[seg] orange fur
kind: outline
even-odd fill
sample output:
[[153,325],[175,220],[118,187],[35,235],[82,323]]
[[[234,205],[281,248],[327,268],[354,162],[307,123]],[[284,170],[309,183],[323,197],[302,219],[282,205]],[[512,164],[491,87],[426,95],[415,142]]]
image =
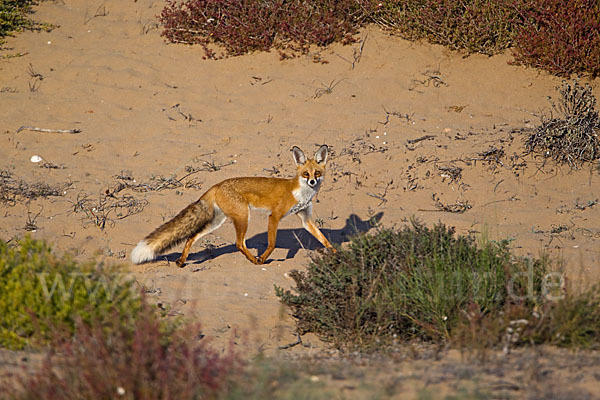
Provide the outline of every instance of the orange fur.
[[[324,174],[328,151],[327,146],[323,145],[317,151],[313,159],[306,159],[303,152],[296,146],[292,147],[293,156],[297,166],[297,175],[289,179],[260,177],[244,177],[227,179],[213,186],[197,201],[188,206],[172,219],[159,227],[138,244],[132,252],[132,260],[135,264],[150,260],[182,241],[186,241],[181,256],[175,263],[180,267],[184,265],[192,245],[196,240],[220,227],[227,218],[232,219],[236,232],[236,247],[254,264],[263,264],[275,248],[278,224],[282,218],[289,214],[295,214],[299,216],[305,228],[326,247],[335,250],[311,219],[312,207],[311,201],[318,191]],[[248,225],[249,212],[251,208],[268,210],[269,214],[268,223],[268,247],[260,257],[252,256],[245,243],[245,237]]]

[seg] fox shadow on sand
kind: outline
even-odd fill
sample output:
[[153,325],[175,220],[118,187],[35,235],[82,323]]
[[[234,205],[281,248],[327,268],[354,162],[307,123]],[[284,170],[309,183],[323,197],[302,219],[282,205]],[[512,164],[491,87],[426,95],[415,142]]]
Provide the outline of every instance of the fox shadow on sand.
[[[276,243],[276,248],[289,250],[284,259],[270,258],[264,264],[268,264],[274,261],[282,261],[293,258],[301,248],[312,250],[316,250],[324,247],[304,228],[300,227],[293,229],[278,229]],[[321,232],[334,244],[341,244],[349,241],[351,236],[361,233],[365,233],[377,225],[383,216],[383,211],[365,220],[361,220],[356,214],[351,214],[346,220],[345,226],[339,229],[333,229],[321,228]],[[225,246],[217,247],[205,248],[190,254],[187,260],[187,264],[199,264],[207,260],[216,258],[224,254],[239,252],[234,243]],[[246,240],[247,247],[251,249],[257,250],[260,255],[266,248],[268,243],[267,232],[265,231]],[[181,253],[171,253],[159,257],[158,260],[174,261],[179,257]]]

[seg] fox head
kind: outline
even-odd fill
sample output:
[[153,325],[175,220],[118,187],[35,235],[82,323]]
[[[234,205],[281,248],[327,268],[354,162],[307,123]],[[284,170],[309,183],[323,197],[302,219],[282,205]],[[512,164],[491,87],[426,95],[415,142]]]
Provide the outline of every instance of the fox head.
[[307,159],[302,150],[296,146],[291,149],[297,168],[297,174],[300,181],[305,183],[312,188],[317,189],[321,182],[325,172],[325,166],[328,154],[328,148],[326,145],[322,145],[315,153],[313,159]]

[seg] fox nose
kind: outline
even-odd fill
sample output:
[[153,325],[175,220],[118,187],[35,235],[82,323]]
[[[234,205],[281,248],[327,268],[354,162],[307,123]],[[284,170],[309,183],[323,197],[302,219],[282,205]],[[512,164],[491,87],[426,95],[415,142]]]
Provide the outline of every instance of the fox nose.
[[309,186],[311,186],[312,187],[316,185],[317,181],[314,179],[309,179],[308,182]]

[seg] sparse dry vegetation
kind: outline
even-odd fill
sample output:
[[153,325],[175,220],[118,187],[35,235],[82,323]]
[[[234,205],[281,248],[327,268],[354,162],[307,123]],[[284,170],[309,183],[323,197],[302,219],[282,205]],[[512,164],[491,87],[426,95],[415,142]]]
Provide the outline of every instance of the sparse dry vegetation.
[[66,190],[71,186],[70,182],[57,185],[52,185],[42,182],[30,182],[14,177],[10,170],[0,170],[0,203],[6,205],[15,205],[18,201],[27,200],[25,201],[33,200],[40,198],[63,196]]
[[596,99],[589,84],[582,85],[577,81],[563,82],[562,86],[558,88],[560,96],[557,102],[551,100],[552,109],[549,116],[542,116],[541,124],[531,133],[526,143],[527,150],[540,153],[545,157],[551,158],[560,164],[567,164],[574,169],[581,167],[584,163],[596,161],[600,156],[600,120],[596,105]]

